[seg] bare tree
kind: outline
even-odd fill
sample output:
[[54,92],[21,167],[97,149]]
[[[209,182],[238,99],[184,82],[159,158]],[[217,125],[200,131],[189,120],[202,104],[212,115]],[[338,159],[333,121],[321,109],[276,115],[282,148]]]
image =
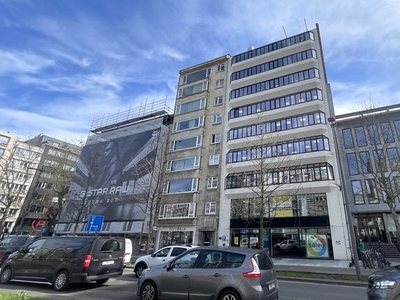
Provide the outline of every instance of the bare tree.
[[[95,184],[100,164],[98,159],[101,157],[101,153],[96,153],[92,158],[88,160],[88,164],[84,165],[80,159],[78,162],[78,167],[70,186],[66,202],[63,205],[63,210],[57,213],[59,216],[62,214],[63,219],[73,224],[73,234],[77,233],[79,224],[80,224],[86,221],[91,212],[92,203],[90,197],[90,195],[92,188]],[[64,181],[60,180],[60,195],[63,191],[62,184]],[[62,180],[66,178],[61,176]],[[80,173],[84,171],[84,175]]]
[[48,205],[46,215],[48,219],[48,226],[51,227],[56,225],[59,219],[67,195],[70,188],[73,172],[74,166],[71,165],[71,157],[78,155],[66,148],[61,151],[58,151],[55,160],[54,158],[51,165],[46,166],[46,172],[50,174],[51,182],[51,193],[47,196],[51,198],[47,205]]
[[[398,205],[400,198],[400,157],[394,136],[395,130],[392,126],[389,115],[385,113],[365,115],[359,118],[360,126],[356,129],[357,143],[357,147],[349,137],[344,136],[344,141],[346,148],[352,149],[352,153],[348,153],[346,158],[341,158],[348,162],[350,174],[359,173],[364,180],[366,185],[367,199],[368,203],[381,203],[386,204],[393,218],[396,230],[395,234],[398,242],[400,239],[400,222],[398,214]],[[355,197],[363,197],[360,189],[360,194]]]
[[162,169],[164,165],[164,156],[166,149],[166,145],[165,140],[167,135],[166,128],[162,128],[158,134],[157,139],[152,142],[148,147],[148,151],[145,151],[146,155],[142,157],[137,157],[138,162],[133,167],[131,170],[131,175],[135,182],[134,191],[135,202],[140,204],[137,206],[144,212],[146,216],[143,222],[139,238],[139,245],[141,245],[144,232],[147,226],[148,232],[147,241],[145,251],[148,255],[150,251],[150,245],[153,241],[155,236],[155,227],[158,222],[158,216],[161,205],[162,183]]
[[[247,166],[248,171],[239,173],[232,173],[228,176],[235,180],[238,187],[247,188],[249,192],[247,197],[243,199],[232,199],[231,211],[232,217],[239,216],[246,216],[247,223],[258,224],[258,248],[262,247],[263,236],[266,225],[271,223],[277,212],[287,209],[286,204],[290,201],[290,208],[293,200],[280,190],[283,184],[290,183],[290,166],[294,164],[288,159],[288,155],[294,154],[292,149],[288,149],[287,145],[281,141],[278,135],[273,136],[267,132],[266,117],[263,113],[257,116],[257,137],[253,139],[248,139],[248,148],[240,150],[241,154],[249,163]],[[250,239],[248,239],[248,247],[250,247]]]
[[0,157],[0,204],[1,208],[0,227],[0,233],[2,233],[6,222],[11,212],[15,211],[15,215],[21,208],[24,201],[30,201],[30,199],[26,199],[29,186],[31,183],[42,154],[42,149],[20,142],[17,140],[12,140],[5,149],[4,153]]

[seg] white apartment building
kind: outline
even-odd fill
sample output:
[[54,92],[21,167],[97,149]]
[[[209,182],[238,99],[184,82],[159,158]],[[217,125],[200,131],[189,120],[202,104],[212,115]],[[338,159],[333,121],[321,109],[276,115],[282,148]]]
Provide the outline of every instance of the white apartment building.
[[38,169],[37,168],[43,152],[41,148],[29,145],[19,140],[19,138],[11,133],[0,130],[0,221],[0,231],[6,229],[10,233],[18,226],[17,221],[22,206],[25,201],[29,201],[27,198],[29,188]]
[[[319,30],[318,28],[233,56],[230,61],[229,78],[224,116],[224,132],[221,162],[222,166],[221,171],[221,195],[219,206],[218,245],[239,245],[244,238],[261,237],[260,245],[270,250],[273,256],[281,255],[274,248],[275,244],[283,240],[291,239],[297,242],[301,250],[293,254],[301,257],[346,259],[350,258],[348,229],[343,199],[341,192],[332,130],[327,119],[334,114],[330,89],[325,68]],[[259,214],[256,203],[262,204],[264,219],[263,228],[264,232],[260,233]],[[260,199],[261,194],[265,196],[264,203]],[[259,188],[262,181],[265,188]]]

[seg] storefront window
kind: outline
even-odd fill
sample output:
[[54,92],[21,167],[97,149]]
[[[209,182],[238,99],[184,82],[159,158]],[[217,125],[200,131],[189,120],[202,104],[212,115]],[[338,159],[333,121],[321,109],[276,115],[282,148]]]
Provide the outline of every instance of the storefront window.
[[192,244],[193,242],[193,231],[162,231],[160,237],[160,243],[159,248],[172,245],[183,245]]

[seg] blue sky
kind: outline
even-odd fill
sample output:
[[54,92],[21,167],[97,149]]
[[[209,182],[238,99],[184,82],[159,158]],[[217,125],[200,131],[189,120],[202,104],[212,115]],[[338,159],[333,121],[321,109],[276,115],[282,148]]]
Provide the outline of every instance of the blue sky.
[[227,54],[234,55],[245,51],[251,46],[257,47],[285,38],[284,28],[288,36],[304,32],[306,24],[310,30],[319,22],[328,76],[333,92],[336,115],[373,106],[381,106],[400,103],[400,2],[396,0],[375,1],[369,0],[332,1],[324,0],[283,0],[279,1],[261,0],[125,0],[0,0],[0,130],[9,131],[23,139],[42,133],[68,142],[86,138],[93,120],[136,107],[147,101],[167,99],[170,106],[174,106],[179,70]]

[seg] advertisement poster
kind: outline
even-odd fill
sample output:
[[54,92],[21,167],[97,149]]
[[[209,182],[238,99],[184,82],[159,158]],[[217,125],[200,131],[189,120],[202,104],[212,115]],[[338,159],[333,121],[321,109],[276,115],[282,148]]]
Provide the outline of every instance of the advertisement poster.
[[328,258],[329,256],[329,250],[327,236],[322,234],[318,234],[314,235],[307,235],[306,249],[307,251],[307,258]]
[[145,205],[151,182],[159,136],[159,130],[153,129],[146,131],[139,131],[133,134],[117,136],[118,130],[112,138],[103,139],[96,143],[89,143],[83,148],[79,162],[71,184],[68,201],[61,217],[61,221],[69,221],[69,211],[73,212],[80,202],[87,206],[86,213],[104,216],[106,222],[107,221],[143,220],[145,216]]

